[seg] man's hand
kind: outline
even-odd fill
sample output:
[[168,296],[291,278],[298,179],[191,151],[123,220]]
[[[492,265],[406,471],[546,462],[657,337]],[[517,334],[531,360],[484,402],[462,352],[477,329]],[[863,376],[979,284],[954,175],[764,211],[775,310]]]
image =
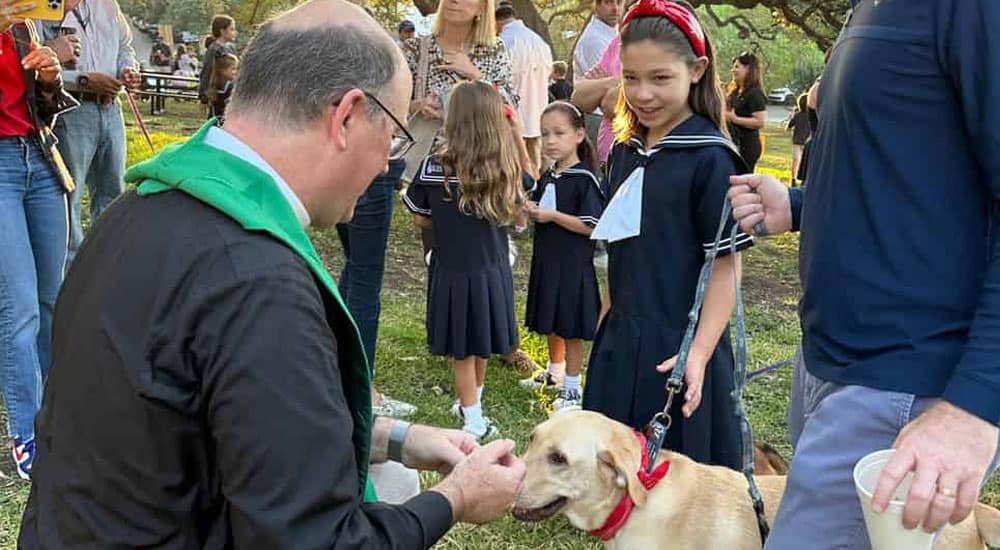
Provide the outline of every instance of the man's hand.
[[88,91],[96,93],[100,95],[115,96],[119,93],[123,85],[121,81],[102,73],[93,72],[87,73],[88,85]]
[[22,59],[22,65],[25,70],[36,70],[38,81],[45,84],[52,84],[58,81],[61,70],[61,66],[54,51],[51,48],[44,46],[36,48],[33,44],[32,51]]
[[121,72],[121,81],[124,85],[124,86],[130,90],[136,89],[140,83],[141,79],[140,73],[131,67],[126,67]]
[[13,25],[23,23],[24,19],[20,15],[29,11],[35,8],[37,4],[34,2],[30,2],[16,6],[14,5],[17,0],[0,0],[0,32],[5,32],[10,29]]
[[61,64],[70,64],[76,62],[81,52],[81,47],[79,37],[75,35],[63,35],[51,40],[46,41],[46,45],[52,48],[55,52]]
[[750,235],[760,236],[780,234],[792,230],[792,215],[788,188],[773,176],[761,174],[730,176],[731,187],[727,195],[733,209],[733,217],[739,224],[742,231]]
[[935,532],[947,522],[958,523],[968,516],[977,502],[980,487],[997,450],[998,434],[997,427],[943,400],[930,408],[906,426],[899,434],[893,446],[896,451],[880,476],[873,498],[873,509],[877,512],[884,511],[900,483],[909,472],[915,472],[904,510],[903,523],[906,528],[912,529],[922,525],[925,532]]
[[525,463],[513,454],[515,443],[509,440],[498,440],[472,452],[467,458],[458,464],[450,475],[432,490],[441,493],[449,500],[455,521],[476,524],[486,523],[498,519],[508,511],[514,502],[526,469]]
[[473,437],[464,431],[442,429],[419,425],[412,425],[408,428],[402,451],[402,462],[405,466],[420,470],[433,470],[445,475],[451,472],[455,465],[464,460],[466,456],[478,449],[479,445]]

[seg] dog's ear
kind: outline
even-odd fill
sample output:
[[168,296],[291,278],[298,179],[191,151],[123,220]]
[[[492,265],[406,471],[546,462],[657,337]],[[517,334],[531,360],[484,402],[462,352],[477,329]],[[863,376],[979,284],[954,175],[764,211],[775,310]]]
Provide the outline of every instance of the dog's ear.
[[[615,482],[620,487],[625,487],[636,506],[641,507],[646,503],[647,492],[639,480],[637,474],[641,466],[641,454],[643,450],[639,448],[637,439],[630,433],[615,431],[607,441],[607,447],[598,452],[598,460],[612,469],[615,473]],[[624,438],[623,434],[629,436]]]

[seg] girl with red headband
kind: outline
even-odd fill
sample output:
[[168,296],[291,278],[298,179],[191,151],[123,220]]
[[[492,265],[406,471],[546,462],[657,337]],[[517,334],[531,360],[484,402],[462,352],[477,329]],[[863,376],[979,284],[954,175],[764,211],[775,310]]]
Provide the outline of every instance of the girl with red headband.
[[[676,360],[705,252],[713,246],[731,175],[746,171],[724,128],[723,101],[712,45],[694,14],[682,5],[663,0],[640,0],[625,17],[621,37],[622,88],[615,119],[616,142],[609,157],[608,176],[612,198],[591,238],[609,240],[609,311],[599,327],[593,346],[583,406],[640,429],[665,406],[665,379]],[[726,329],[734,304],[733,278],[740,265],[738,252],[752,245],[752,239],[741,232],[734,240],[724,239],[715,263],[685,375],[685,398],[676,400],[667,445],[699,461],[740,468],[739,426],[728,394],[733,388],[733,353]]]

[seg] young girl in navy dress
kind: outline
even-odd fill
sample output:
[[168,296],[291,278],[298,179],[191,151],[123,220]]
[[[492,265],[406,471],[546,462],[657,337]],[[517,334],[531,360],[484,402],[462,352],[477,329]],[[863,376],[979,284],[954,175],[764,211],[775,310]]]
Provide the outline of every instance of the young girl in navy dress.
[[439,153],[424,160],[404,196],[404,203],[413,212],[417,226],[433,228],[435,247],[430,259],[426,326],[430,353],[450,357],[464,430],[478,438],[495,436],[498,430],[483,413],[481,403],[487,359],[490,355],[507,353],[518,344],[518,328],[515,314],[512,272],[508,256],[508,239],[504,228],[521,220],[526,200],[513,129],[505,114],[500,95],[489,85],[479,82],[466,82],[453,87],[444,123],[445,144]]
[[530,217],[535,223],[533,252],[526,308],[526,325],[531,331],[548,336],[549,370],[521,382],[525,387],[554,386],[566,367],[560,394],[553,404],[556,410],[578,407],[582,399],[580,381],[583,362],[583,342],[594,337],[600,306],[600,296],[593,260],[594,244],[589,237],[603,210],[603,199],[596,176],[596,154],[586,135],[586,128],[583,114],[569,102],[557,101],[546,107],[541,118],[542,143],[546,157],[554,160],[555,164],[536,185],[527,208]]
[[[729,185],[729,176],[745,172],[738,153],[724,133],[723,104],[712,47],[694,14],[678,4],[664,0],[641,0],[625,17],[621,37],[622,89],[615,120],[616,142],[608,161],[611,200],[591,237],[608,239],[610,311],[602,321],[593,347],[583,405],[640,430],[665,405],[665,379],[676,360],[706,250],[712,248]],[[751,237],[740,233],[733,242],[729,241],[730,219],[714,266],[685,375],[685,398],[675,400],[667,446],[698,461],[738,468],[741,462],[739,425],[731,400],[734,362],[727,327],[734,304],[734,271],[740,272],[738,251],[752,245]]]

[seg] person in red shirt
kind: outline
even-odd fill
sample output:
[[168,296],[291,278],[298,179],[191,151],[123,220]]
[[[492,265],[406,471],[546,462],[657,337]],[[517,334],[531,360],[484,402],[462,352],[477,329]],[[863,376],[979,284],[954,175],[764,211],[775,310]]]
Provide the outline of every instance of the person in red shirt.
[[34,417],[40,405],[43,381],[48,367],[52,316],[65,262],[68,234],[66,193],[74,186],[56,149],[51,128],[58,114],[75,106],[75,101],[62,90],[61,67],[52,49],[40,46],[35,24],[17,17],[32,5],[13,6],[15,0],[0,0],[0,251],[0,308],[4,313],[0,318],[0,386],[9,417],[8,433],[18,476],[29,480],[34,454]]

